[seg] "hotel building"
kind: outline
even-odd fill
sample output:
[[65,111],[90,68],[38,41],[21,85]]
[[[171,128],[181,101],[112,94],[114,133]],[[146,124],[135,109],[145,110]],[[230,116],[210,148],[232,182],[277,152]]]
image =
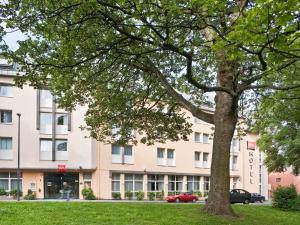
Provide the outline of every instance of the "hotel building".
[[[112,199],[115,193],[120,193],[123,200],[126,191],[136,192],[143,191],[147,197],[150,191],[158,197],[158,193],[166,195],[176,192],[200,192],[204,195],[209,189],[210,173],[210,165],[212,153],[213,126],[202,121],[190,115],[190,121],[193,125],[193,132],[190,136],[188,141],[168,142],[164,144],[156,143],[155,145],[149,146],[143,144],[123,146],[102,143],[88,137],[88,132],[79,128],[84,123],[85,106],[79,106],[71,112],[58,108],[54,98],[48,90],[38,90],[26,85],[21,89],[14,86],[15,69],[10,65],[0,65],[0,112],[1,116],[0,127],[0,187],[9,192],[17,187],[16,171],[17,163],[18,123],[17,113],[21,113],[20,146],[21,187],[24,194],[30,189],[36,192],[38,198],[53,199],[62,197],[62,189],[65,182],[72,187],[72,198],[82,198],[81,190],[86,187],[91,187],[98,199]],[[267,197],[268,181],[266,169],[263,164],[263,156],[255,146],[257,135],[249,133],[240,139],[235,135],[232,141],[230,161],[230,187],[244,189],[250,192],[261,193]]]

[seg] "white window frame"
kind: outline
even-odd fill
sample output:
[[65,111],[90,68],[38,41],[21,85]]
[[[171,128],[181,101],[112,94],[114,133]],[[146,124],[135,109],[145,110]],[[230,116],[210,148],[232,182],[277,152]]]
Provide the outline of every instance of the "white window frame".
[[[4,83],[0,83],[0,97],[13,97],[13,85],[11,84]],[[6,92],[3,90],[6,89]],[[4,94],[5,93],[7,94]]]
[[12,160],[13,158],[13,138],[11,137],[0,137],[0,142],[2,138],[3,139],[7,139],[10,140],[10,148],[7,148],[7,144],[6,143],[6,148],[1,148],[1,144],[0,147],[0,160]]
[[[209,138],[209,134],[205,133],[202,133],[202,143],[205,144],[209,144],[210,142]],[[203,138],[206,137],[207,135],[207,141]]]
[[[163,148],[157,148],[156,159],[157,157],[157,165],[165,166],[166,164],[166,158],[165,149]],[[160,150],[163,154],[162,158],[161,156],[160,158],[158,153]]]
[[194,141],[197,143],[201,143],[201,133],[199,132],[194,132]]
[[[209,168],[209,153],[207,152],[203,152],[202,155],[202,167],[205,168]],[[208,160],[204,161],[204,156],[207,155],[207,159]]]
[[[176,149],[167,149],[167,165],[170,166],[176,166],[175,150]],[[173,157],[171,158],[169,158],[169,152],[173,152]]]
[[[16,172],[6,171],[1,172],[4,173],[8,173],[8,177],[6,178],[1,178],[0,176],[0,180],[8,180],[8,189],[4,191],[8,192],[12,191],[11,186],[11,182],[12,180],[16,181],[19,179],[16,177],[12,177],[12,175],[11,174]],[[20,181],[20,187],[21,185],[20,189],[22,192],[23,181],[22,183],[23,179],[22,174],[21,172]]]

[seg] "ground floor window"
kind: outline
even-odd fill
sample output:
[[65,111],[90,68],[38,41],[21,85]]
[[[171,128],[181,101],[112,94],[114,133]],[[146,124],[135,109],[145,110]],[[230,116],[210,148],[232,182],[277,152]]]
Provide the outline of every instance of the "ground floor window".
[[200,190],[200,176],[187,176],[187,191],[190,192],[199,192]]
[[148,192],[158,192],[163,191],[164,187],[164,176],[162,175],[148,175]]
[[125,174],[125,192],[132,192],[132,196],[134,197],[136,196],[136,192],[141,191],[143,191],[143,175],[141,174]]
[[174,194],[171,192],[179,193],[177,192],[182,192],[183,176],[181,176],[169,175],[168,178],[168,190],[169,194]]
[[204,180],[203,187],[204,192],[207,193],[209,191],[210,187],[210,177],[206,176],[204,176]]
[[117,174],[113,173],[112,176],[112,197],[114,198],[118,198],[122,197],[120,195],[120,174]]
[[92,173],[85,173],[83,174],[84,188],[91,188],[92,178]]
[[238,178],[233,178],[232,189],[237,189],[238,187]]
[[[17,190],[18,186],[17,173],[15,172],[0,172],[0,189],[4,189],[7,192],[9,192],[13,190]],[[22,174],[21,174],[20,189],[21,191],[22,189]]]

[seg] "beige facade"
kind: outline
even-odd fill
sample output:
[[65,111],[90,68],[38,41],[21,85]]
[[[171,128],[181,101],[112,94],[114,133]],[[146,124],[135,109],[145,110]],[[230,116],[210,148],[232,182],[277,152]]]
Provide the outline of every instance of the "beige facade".
[[[111,199],[116,193],[120,193],[123,200],[126,191],[138,192],[142,190],[147,198],[149,192],[153,192],[156,197],[162,194],[166,196],[168,193],[194,191],[205,195],[209,189],[210,165],[212,153],[213,131],[213,126],[197,119],[190,115],[190,121],[193,125],[193,133],[189,136],[189,141],[169,142],[162,144],[157,143],[151,146],[141,144],[123,147],[115,145],[105,144],[86,137],[88,133],[79,128],[84,122],[85,107],[78,107],[70,113],[58,108],[53,102],[53,98],[48,90],[38,90],[26,85],[21,89],[14,87],[7,88],[7,84],[13,84],[14,72],[8,66],[0,76],[0,108],[2,119],[0,125],[0,185],[9,191],[16,187],[18,124],[16,113],[21,113],[20,163],[22,174],[22,189],[25,194],[29,188],[36,192],[38,198],[61,198],[62,183],[68,182],[76,193],[73,197],[82,198],[81,191],[84,187],[91,187],[98,199]],[[256,142],[257,136],[253,134],[248,134],[244,137],[240,138],[235,134],[232,144],[230,163],[231,188],[242,188],[250,192],[261,193],[267,197],[267,175],[266,170],[262,163],[262,155],[255,146],[249,146]],[[58,165],[65,166],[66,170],[62,173],[58,172]]]

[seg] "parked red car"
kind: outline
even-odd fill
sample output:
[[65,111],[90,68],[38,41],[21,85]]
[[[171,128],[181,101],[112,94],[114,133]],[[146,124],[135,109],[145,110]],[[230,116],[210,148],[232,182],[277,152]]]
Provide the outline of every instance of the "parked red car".
[[198,196],[193,195],[188,193],[182,193],[178,195],[173,195],[167,196],[165,200],[168,202],[177,202],[175,203],[184,202],[194,202],[194,203],[198,200]]

